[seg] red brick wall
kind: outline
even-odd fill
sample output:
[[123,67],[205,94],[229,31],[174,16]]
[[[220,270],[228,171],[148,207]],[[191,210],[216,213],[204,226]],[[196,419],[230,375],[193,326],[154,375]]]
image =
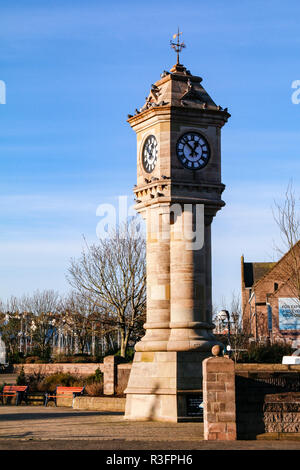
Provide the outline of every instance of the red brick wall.
[[204,439],[209,440],[236,440],[236,422],[235,399],[235,378],[234,363],[232,360],[222,357],[211,357],[203,361],[203,390],[204,412]]
[[[255,338],[256,328],[258,339],[266,339],[269,337],[268,324],[268,310],[266,302],[269,302],[272,308],[272,316],[273,330],[270,336],[270,341],[290,341],[295,338],[292,331],[283,332],[279,330],[278,307],[278,297],[297,297],[293,283],[288,281],[288,272],[289,254],[279,262],[264,276],[252,287],[252,292],[256,292],[251,301],[252,320],[250,325],[249,289],[246,289],[243,277],[243,259],[242,257],[241,280],[241,292],[243,319],[243,327],[244,331],[252,334]],[[275,282],[279,287],[275,291]],[[300,335],[300,331],[294,333]],[[256,308],[256,316],[254,314]],[[257,326],[256,323],[256,318],[257,316]]]

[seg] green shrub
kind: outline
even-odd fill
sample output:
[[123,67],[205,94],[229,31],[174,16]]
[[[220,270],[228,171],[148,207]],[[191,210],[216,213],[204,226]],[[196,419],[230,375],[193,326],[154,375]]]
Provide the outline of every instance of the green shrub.
[[61,354],[57,355],[56,355],[53,360],[54,363],[68,363],[72,362],[68,356]]
[[292,352],[292,348],[288,345],[281,343],[275,343],[271,345],[256,345],[254,344],[250,346],[247,352],[243,352],[239,358],[238,362],[251,363],[282,363],[282,357],[286,355],[290,355]]
[[18,379],[23,381],[17,384],[29,385],[30,391],[33,392],[54,392],[57,386],[89,386],[90,393],[94,394],[96,396],[103,394],[103,374],[99,368],[94,373],[87,377],[77,376],[67,373],[60,372],[49,375],[45,375],[39,372],[24,376],[23,375],[24,370],[21,370]]
[[[125,358],[123,358],[124,360],[124,362],[131,362],[133,361],[134,353],[135,353],[134,348],[127,348]],[[119,350],[113,355],[120,357],[121,355],[121,350]]]
[[103,383],[103,374],[99,368],[98,367],[95,371],[95,373],[88,376],[84,379],[85,383],[88,384],[92,384],[99,383],[97,384]]
[[84,385],[84,381],[81,377],[77,377],[72,375],[68,373],[58,373],[50,375],[49,375],[44,378],[38,385],[39,392],[40,391],[47,391],[51,392],[55,391],[56,387],[59,386],[80,386]]
[[98,367],[95,371],[95,382],[98,383],[102,382],[103,380],[103,374],[99,368]]
[[95,358],[96,357],[85,354],[79,354],[71,355],[59,354],[54,357],[53,362],[56,363],[83,363],[96,362]]
[[92,362],[92,356],[86,355],[81,355],[77,354],[79,355],[74,355],[72,358],[72,362],[75,363],[87,363]]
[[8,355],[7,359],[10,364],[18,364],[23,363],[25,362],[24,355],[22,352],[16,352],[12,353],[8,353]]

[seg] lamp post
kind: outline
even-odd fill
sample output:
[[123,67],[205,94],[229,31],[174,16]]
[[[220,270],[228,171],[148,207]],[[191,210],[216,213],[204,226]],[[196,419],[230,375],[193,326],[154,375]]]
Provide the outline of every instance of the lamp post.
[[218,318],[223,322],[227,320],[227,329],[228,345],[227,350],[230,356],[231,345],[230,332],[230,315],[228,311],[226,310],[221,310],[218,315]]

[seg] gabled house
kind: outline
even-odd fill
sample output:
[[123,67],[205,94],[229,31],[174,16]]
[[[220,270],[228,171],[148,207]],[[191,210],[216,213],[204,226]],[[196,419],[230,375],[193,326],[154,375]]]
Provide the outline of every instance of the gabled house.
[[243,331],[249,334],[257,340],[262,341],[270,340],[271,342],[280,341],[291,343],[299,338],[300,340],[300,242],[299,242],[290,250],[277,262],[261,263],[244,261],[244,256],[241,257],[241,295],[242,309]]

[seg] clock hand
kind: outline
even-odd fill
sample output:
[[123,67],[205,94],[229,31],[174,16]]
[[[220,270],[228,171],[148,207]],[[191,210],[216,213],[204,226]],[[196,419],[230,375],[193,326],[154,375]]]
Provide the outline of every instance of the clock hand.
[[198,155],[198,152],[196,152],[196,148],[197,148],[199,144],[196,140],[193,150],[194,155]]
[[196,153],[195,150],[197,143],[196,141],[194,149],[187,141],[186,144],[190,147],[191,151],[191,155],[189,156],[194,157]]
[[186,141],[186,145],[188,145],[192,151],[194,151],[193,147],[187,142]]

